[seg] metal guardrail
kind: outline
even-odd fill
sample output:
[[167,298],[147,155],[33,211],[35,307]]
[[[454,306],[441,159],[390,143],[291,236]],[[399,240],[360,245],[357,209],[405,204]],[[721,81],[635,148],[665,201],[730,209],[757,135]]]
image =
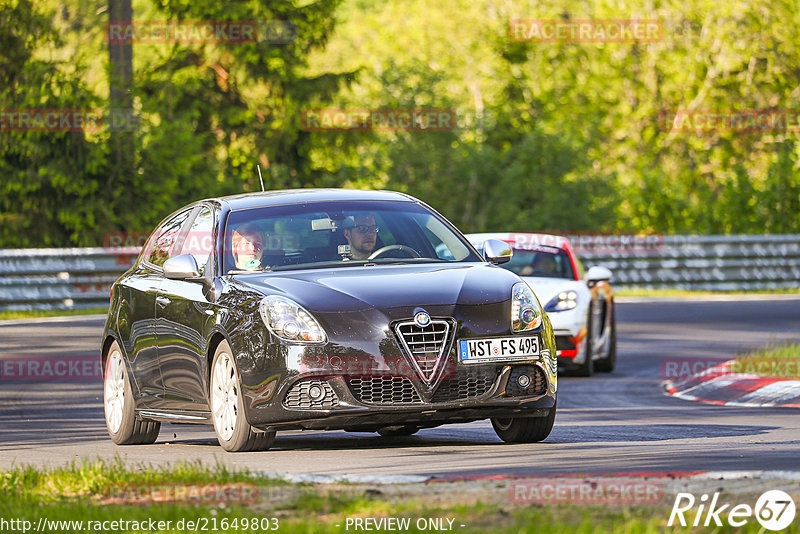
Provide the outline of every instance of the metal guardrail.
[[136,261],[140,249],[132,248],[111,249],[93,248],[49,249],[14,249],[0,250],[0,309],[9,310],[53,309],[67,309],[106,306],[109,301],[111,284]]
[[[695,290],[723,290],[788,289],[800,287],[800,234],[786,235],[664,236],[635,245],[612,236],[573,236],[572,241],[585,267],[602,264],[612,270],[615,287],[672,288]],[[0,250],[0,309],[13,310],[82,308],[104,306],[108,303],[110,286],[118,276],[133,264],[139,252],[138,248],[74,248],[70,249],[24,249]]]
[[592,252],[590,247],[578,252],[585,266],[602,265],[611,269],[614,275],[612,281],[619,287],[633,287],[651,289],[672,288],[690,290],[718,291],[769,289],[791,289],[800,287],[800,235],[793,234],[782,235],[664,236],[657,245],[630,252],[615,252],[607,250],[600,253]]

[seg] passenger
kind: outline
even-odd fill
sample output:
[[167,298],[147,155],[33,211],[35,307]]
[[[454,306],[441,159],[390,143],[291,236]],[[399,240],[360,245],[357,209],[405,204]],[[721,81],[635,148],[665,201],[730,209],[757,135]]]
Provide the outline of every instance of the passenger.
[[247,223],[234,230],[232,238],[232,251],[237,269],[244,270],[258,270],[262,269],[261,259],[264,248],[264,240],[261,231],[253,224]]

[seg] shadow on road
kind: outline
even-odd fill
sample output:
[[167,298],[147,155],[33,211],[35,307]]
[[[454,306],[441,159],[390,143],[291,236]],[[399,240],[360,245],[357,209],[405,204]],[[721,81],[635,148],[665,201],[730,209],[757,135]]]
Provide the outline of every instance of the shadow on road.
[[659,425],[615,425],[581,426],[556,425],[547,442],[552,443],[598,443],[631,442],[676,440],[746,436],[764,434],[778,427],[771,426],[721,425],[697,424],[661,424]]

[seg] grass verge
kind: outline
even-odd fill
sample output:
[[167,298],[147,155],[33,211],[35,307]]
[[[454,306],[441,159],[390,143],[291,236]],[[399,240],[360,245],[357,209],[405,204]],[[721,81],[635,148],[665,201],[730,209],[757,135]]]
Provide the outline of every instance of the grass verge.
[[103,314],[107,314],[109,308],[105,307],[93,307],[89,308],[70,309],[50,310],[22,310],[18,311],[0,310],[0,320],[52,317],[88,315]]
[[[355,519],[406,518],[408,528],[394,529],[409,532],[444,530],[462,533],[584,533],[605,532],[648,533],[665,531],[673,498],[665,496],[661,503],[653,505],[519,505],[511,503],[506,481],[492,481],[488,491],[461,491],[446,483],[413,485],[417,490],[399,491],[392,485],[366,488],[348,484],[328,485],[291,484],[242,471],[234,472],[221,465],[208,469],[198,464],[182,464],[167,468],[128,468],[120,461],[109,463],[98,461],[47,470],[17,467],[0,471],[0,519],[25,521],[30,530],[40,532],[151,532],[214,531],[243,532],[354,532]],[[216,501],[193,503],[186,495],[202,495],[202,488],[212,487]],[[715,532],[759,532],[760,525],[753,521],[743,528],[715,528]],[[221,492],[221,488],[251,487],[247,500],[237,499],[243,492]],[[798,532],[797,523],[786,532]],[[676,529],[697,532],[704,529]]]
[[763,377],[793,379],[800,379],[800,343],[787,343],[767,347],[737,357],[735,361],[730,368],[731,372],[738,373],[756,374]]

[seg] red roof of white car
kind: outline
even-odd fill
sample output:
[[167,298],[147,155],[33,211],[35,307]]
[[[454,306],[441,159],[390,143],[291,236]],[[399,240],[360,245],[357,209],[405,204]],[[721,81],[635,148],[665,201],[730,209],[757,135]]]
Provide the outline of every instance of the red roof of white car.
[[543,246],[557,247],[566,250],[571,250],[571,245],[569,239],[563,236],[548,234],[516,232],[510,232],[508,233],[491,233],[471,234],[467,235],[470,240],[475,240],[498,239],[510,243],[515,248],[523,250]]

